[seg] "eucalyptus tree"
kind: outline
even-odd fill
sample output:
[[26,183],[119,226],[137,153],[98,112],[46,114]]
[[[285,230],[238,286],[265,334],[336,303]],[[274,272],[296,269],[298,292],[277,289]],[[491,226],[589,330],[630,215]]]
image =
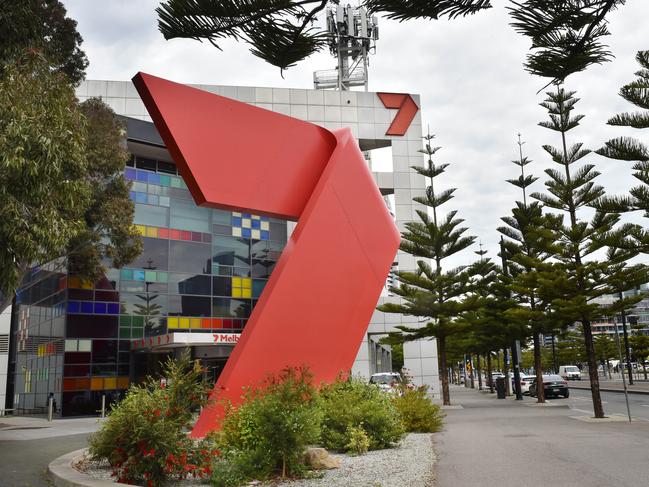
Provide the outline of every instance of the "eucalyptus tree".
[[416,316],[424,321],[419,327],[398,326],[406,341],[435,337],[438,345],[439,369],[442,382],[442,397],[445,405],[450,404],[446,348],[448,337],[466,330],[466,325],[458,319],[466,309],[463,298],[471,286],[471,277],[465,266],[447,269],[443,267],[443,261],[470,246],[476,237],[465,235],[467,228],[462,226],[463,220],[457,217],[457,211],[442,212],[441,207],[452,199],[456,188],[440,190],[437,179],[450,164],[433,162],[433,157],[440,148],[431,146],[434,136],[429,133],[424,138],[426,148],[420,151],[427,156],[425,167],[412,167],[417,173],[430,179],[425,195],[416,197],[414,201],[426,207],[416,210],[419,220],[406,223],[402,237],[401,250],[417,258],[416,269],[397,272],[398,286],[391,287],[391,291],[401,299],[401,303],[386,303],[377,308],[381,311]]

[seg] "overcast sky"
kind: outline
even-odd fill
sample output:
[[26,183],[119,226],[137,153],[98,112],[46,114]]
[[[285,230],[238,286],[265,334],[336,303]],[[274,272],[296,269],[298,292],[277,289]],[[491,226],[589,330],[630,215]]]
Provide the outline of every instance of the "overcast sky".
[[[383,91],[420,93],[422,102],[422,120],[436,136],[440,147],[439,162],[451,162],[450,167],[440,181],[442,187],[458,187],[457,195],[444,209],[457,209],[472,233],[480,238],[491,256],[495,257],[500,217],[508,214],[521,192],[503,180],[518,177],[517,168],[509,161],[518,157],[517,134],[522,133],[525,152],[534,162],[526,168],[542,178],[533,186],[533,191],[543,191],[543,169],[551,164],[548,156],[540,147],[544,144],[559,145],[557,134],[536,125],[548,117],[538,104],[545,96],[536,92],[545,85],[545,80],[526,74],[522,65],[529,46],[527,39],[515,33],[509,25],[504,0],[493,0],[497,7],[471,17],[452,21],[410,21],[402,24],[384,19],[379,21],[380,33],[376,54],[370,60],[370,91]],[[225,40],[222,52],[209,45],[190,40],[165,41],[157,29],[157,20],[154,10],[159,2],[154,0],[63,0],[70,17],[76,19],[90,63],[87,79],[128,80],[139,70],[184,83],[312,88],[313,70],[334,69],[335,61],[326,53],[320,53],[290,69],[281,77],[278,69],[263,62],[248,52],[246,45]],[[644,135],[636,132],[606,125],[606,120],[615,113],[633,110],[617,93],[620,87],[633,79],[637,66],[634,57],[638,50],[649,49],[649,0],[627,0],[627,4],[609,16],[611,33],[608,42],[615,57],[613,61],[567,78],[566,88],[575,91],[580,99],[575,112],[587,115],[580,127],[570,133],[569,142],[583,142],[585,148],[598,149],[608,139],[622,135]],[[595,164],[602,174],[597,181],[611,193],[625,192],[634,181],[630,174],[630,164],[612,161],[593,154],[584,160]],[[451,263],[468,263],[476,257],[468,250]]]

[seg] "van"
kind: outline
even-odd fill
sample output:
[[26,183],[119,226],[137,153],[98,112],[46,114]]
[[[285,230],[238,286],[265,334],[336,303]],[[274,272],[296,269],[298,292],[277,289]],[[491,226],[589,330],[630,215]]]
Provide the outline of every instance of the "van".
[[581,373],[578,367],[573,365],[559,366],[559,374],[563,379],[568,380],[581,380]]

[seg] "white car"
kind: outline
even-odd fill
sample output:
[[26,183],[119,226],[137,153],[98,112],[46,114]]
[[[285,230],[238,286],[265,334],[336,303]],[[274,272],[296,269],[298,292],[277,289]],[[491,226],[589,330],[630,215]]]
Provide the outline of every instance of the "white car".
[[529,394],[529,388],[532,383],[532,381],[536,379],[536,376],[532,375],[522,374],[520,376],[520,380],[521,390],[522,394]]
[[558,375],[559,375],[565,380],[581,380],[581,373],[578,367],[573,365],[566,365],[564,366],[560,366]]
[[400,374],[396,372],[387,372],[383,373],[379,373],[373,374],[370,378],[369,382],[378,386],[380,390],[387,392],[396,392],[398,387],[402,382],[402,378]]

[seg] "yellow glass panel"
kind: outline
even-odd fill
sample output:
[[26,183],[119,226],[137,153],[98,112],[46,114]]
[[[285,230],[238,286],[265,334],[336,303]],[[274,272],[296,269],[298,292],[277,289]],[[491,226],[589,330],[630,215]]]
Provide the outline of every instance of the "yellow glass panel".
[[269,230],[269,222],[267,221],[262,221],[260,225],[261,226],[261,230]]
[[232,280],[232,286],[235,287],[242,287],[242,278],[240,277],[233,277]]
[[117,377],[106,377],[104,380],[104,389],[117,389]]
[[251,228],[251,220],[249,219],[246,218],[242,219],[242,228]]
[[242,297],[242,289],[233,287],[232,290],[232,297]]
[[183,329],[187,329],[190,328],[190,319],[188,318],[180,318],[179,321],[179,328]]
[[251,289],[242,288],[242,296],[240,297],[247,298],[251,298]]
[[82,281],[81,282],[81,288],[84,289],[93,289],[94,286],[93,285],[92,281],[84,280]]
[[68,282],[68,287],[71,288],[79,288],[81,284],[80,282],[80,278],[78,277],[69,277]]
[[174,317],[169,317],[167,320],[168,329],[169,328],[178,328],[179,326],[178,318]]
[[232,227],[232,236],[239,237],[243,236],[242,235],[242,231],[240,227]]
[[249,289],[251,288],[251,278],[241,278],[241,287]]
[[102,390],[104,385],[104,379],[100,377],[92,377],[91,380],[91,390]]
[[232,212],[232,216],[236,217],[240,217],[243,215],[239,212]]
[[200,329],[201,327],[201,319],[199,318],[191,318],[190,321],[192,330],[193,329]]
[[261,231],[257,229],[253,229],[251,232],[251,238],[257,240],[261,239],[260,232]]
[[146,236],[146,227],[143,225],[136,225],[136,228],[140,234],[140,235],[145,236]]
[[152,237],[157,238],[158,234],[158,228],[156,227],[146,227],[146,236],[148,237]]
[[260,216],[258,215],[251,215],[252,220],[260,220]]

